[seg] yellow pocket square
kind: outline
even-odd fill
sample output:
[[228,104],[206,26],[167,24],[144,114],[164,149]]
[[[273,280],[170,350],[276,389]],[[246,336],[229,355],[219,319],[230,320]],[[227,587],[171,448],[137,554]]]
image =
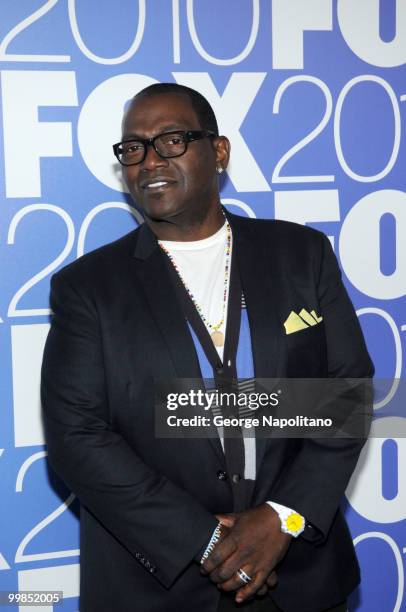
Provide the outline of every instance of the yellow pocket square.
[[308,328],[308,327],[316,325],[322,321],[324,317],[318,317],[314,309],[310,313],[305,309],[303,308],[298,315],[295,311],[291,311],[288,317],[284,323],[286,334],[290,334]]

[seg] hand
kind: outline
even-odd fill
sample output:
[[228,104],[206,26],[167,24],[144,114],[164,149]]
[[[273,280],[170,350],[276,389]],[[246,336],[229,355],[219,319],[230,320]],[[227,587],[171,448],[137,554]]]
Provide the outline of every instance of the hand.
[[[272,571],[285,555],[291,540],[291,536],[281,532],[279,515],[267,503],[240,513],[229,515],[217,515],[218,520],[225,526],[226,533],[222,537],[209,557],[202,566],[204,571],[210,575],[210,579],[225,591],[237,590],[236,601],[241,603],[256,593],[263,593],[262,587],[266,581],[269,586],[274,586],[276,578]],[[238,569],[243,569],[253,580],[245,586],[236,573]]]
[[[224,514],[214,516],[218,519],[222,526],[222,533],[224,533],[224,537],[226,534],[224,528],[225,526],[227,529],[227,533],[234,526],[236,517],[237,516],[234,512],[229,514]],[[256,594],[260,596],[264,596],[268,591],[268,587],[273,588],[277,585],[278,581],[277,573],[274,571],[272,571],[267,578],[265,582]]]

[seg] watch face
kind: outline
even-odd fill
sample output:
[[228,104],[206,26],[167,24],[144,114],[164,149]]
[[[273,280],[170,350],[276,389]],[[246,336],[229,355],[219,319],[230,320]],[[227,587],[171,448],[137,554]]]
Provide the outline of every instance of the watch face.
[[287,517],[286,522],[286,527],[289,532],[295,532],[300,530],[303,526],[303,517],[300,515],[296,513],[292,513]]

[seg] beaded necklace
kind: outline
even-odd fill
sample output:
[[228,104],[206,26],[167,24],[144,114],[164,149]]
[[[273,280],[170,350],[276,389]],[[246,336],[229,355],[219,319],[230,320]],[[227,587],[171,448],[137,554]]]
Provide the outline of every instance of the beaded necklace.
[[225,317],[230,265],[231,243],[231,228],[226,218],[225,222],[227,235],[224,280],[224,287],[222,311],[221,321],[214,325],[210,323],[203,313],[201,306],[197,302],[195,298],[182,277],[179,269],[175,262],[173,257],[166,247],[159,243],[159,245],[169,258],[181,281],[203,321],[206,326],[211,331],[210,335],[215,346],[220,347],[224,345],[225,337],[224,333],[218,329],[223,325]]

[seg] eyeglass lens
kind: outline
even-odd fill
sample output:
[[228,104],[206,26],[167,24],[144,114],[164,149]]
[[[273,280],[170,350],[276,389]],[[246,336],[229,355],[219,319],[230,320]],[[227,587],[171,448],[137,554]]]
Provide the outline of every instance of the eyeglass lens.
[[[163,157],[171,157],[178,156],[184,153],[186,148],[186,144],[184,136],[182,134],[174,133],[169,133],[160,135],[154,139],[154,145],[157,152]],[[140,141],[123,142],[119,150],[120,161],[125,164],[133,164],[139,162],[143,159],[145,150],[145,144]]]

